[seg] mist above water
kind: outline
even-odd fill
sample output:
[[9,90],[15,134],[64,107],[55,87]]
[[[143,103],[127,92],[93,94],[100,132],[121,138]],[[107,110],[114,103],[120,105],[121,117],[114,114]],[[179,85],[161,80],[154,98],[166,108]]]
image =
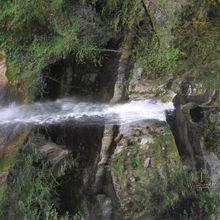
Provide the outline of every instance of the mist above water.
[[27,105],[19,105],[12,103],[7,106],[0,106],[0,124],[15,124],[19,123],[26,124],[33,124],[38,125],[63,123],[69,121],[73,121],[90,124],[107,123],[118,124],[118,125],[137,122],[143,120],[154,119],[162,121],[165,121],[165,111],[174,109],[172,102],[164,103],[150,99],[129,101],[129,102],[117,104],[108,104],[96,103],[80,101],[76,99],[72,98],[65,98],[63,99],[59,99],[55,101],[43,102],[39,102]]

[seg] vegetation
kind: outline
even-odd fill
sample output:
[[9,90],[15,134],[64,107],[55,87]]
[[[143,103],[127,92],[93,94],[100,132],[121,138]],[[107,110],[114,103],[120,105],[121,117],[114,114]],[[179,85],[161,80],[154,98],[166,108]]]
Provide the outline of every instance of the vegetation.
[[44,68],[60,59],[64,59],[69,55],[74,56],[77,62],[92,61],[98,63],[100,60],[100,55],[109,40],[114,39],[119,39],[121,36],[121,32],[131,27],[137,20],[137,15],[141,8],[141,0],[129,1],[111,1],[81,0],[73,2],[68,0],[53,0],[49,2],[45,0],[38,1],[34,0],[2,1],[0,11],[0,48],[6,52],[8,61],[7,75],[8,79],[13,80],[19,79],[24,85],[25,93],[29,94],[31,101],[40,85],[35,85],[41,83],[41,79],[39,75]]
[[[110,22],[103,24],[100,20],[95,18],[95,11],[90,7],[86,1],[80,1],[73,3],[66,0],[53,0],[49,2],[45,0],[38,1],[32,0],[19,1],[2,1],[0,12],[0,47],[6,51],[9,61],[8,77],[11,78],[20,73],[26,70],[31,75],[37,74],[47,65],[61,58],[65,58],[68,54],[73,53],[78,61],[82,62],[87,59],[95,60],[98,52],[98,48],[104,44],[103,39],[107,39],[104,35],[108,35],[107,29],[108,23],[114,26],[115,31],[125,26],[131,26],[134,22],[138,10],[140,10],[140,1],[113,1],[105,1],[102,3],[104,12],[111,10],[111,13],[116,12]],[[87,1],[93,5],[100,4],[98,1]],[[89,20],[94,19],[97,27],[95,27]],[[85,11],[86,16],[81,12],[82,6]],[[89,34],[89,38],[85,35]],[[115,33],[109,33],[110,35]]]
[[[102,1],[98,0],[86,0],[78,1],[74,3],[67,0],[53,0],[49,2],[45,0],[37,1],[33,0],[17,1],[8,1],[2,1],[0,12],[0,47],[6,51],[9,62],[7,74],[9,79],[22,75],[29,86],[34,87],[32,78],[29,81],[28,78],[35,76],[40,73],[43,68],[49,64],[70,54],[74,55],[79,63],[89,59],[95,62],[99,59],[100,53],[110,39],[115,38],[120,38],[120,33],[125,32],[132,28],[137,32],[136,35],[137,40],[135,44],[134,53],[135,59],[144,67],[145,71],[150,77],[157,78],[161,76],[175,74],[184,75],[183,71],[189,69],[191,74],[201,77],[207,77],[206,71],[207,67],[203,62],[207,63],[217,59],[219,52],[218,42],[220,33],[218,18],[212,19],[212,17],[189,17],[189,20],[183,19],[177,23],[177,15],[166,12],[174,6],[170,3],[165,7],[163,2],[157,0],[155,7],[162,7],[167,18],[165,26],[168,30],[171,26],[174,31],[170,32],[169,47],[163,45],[167,39],[164,27],[158,25],[154,18],[152,21],[157,28],[150,33],[139,33],[140,27],[139,25],[140,19],[138,15],[143,9],[142,0],[137,0],[133,1],[109,0]],[[212,86],[217,87],[219,83],[218,65],[212,64],[209,76],[209,81]],[[148,25],[154,25],[149,22]],[[189,10],[194,11],[191,7]],[[84,14],[81,9],[83,7]]]
[[[64,215],[60,215],[57,210],[58,204],[56,188],[58,185],[57,178],[49,167],[49,164],[36,165],[34,159],[33,154],[27,154],[21,158],[20,158],[11,174],[16,176],[14,180],[16,182],[12,185],[7,185],[5,192],[1,197],[1,219],[8,219],[10,215],[15,215],[17,218],[27,220],[31,219],[36,220],[40,219],[49,220],[83,220],[83,218],[79,213],[73,216],[67,213]],[[62,173],[63,175],[63,168]]]
[[[220,215],[219,209],[220,195],[219,191],[214,192],[210,190],[208,183],[208,174],[204,171],[200,173],[194,172],[190,172],[183,169],[177,165],[173,171],[169,171],[169,175],[162,179],[154,169],[150,170],[146,178],[147,181],[141,185],[142,188],[137,188],[136,191],[139,195],[143,204],[145,204],[146,216],[156,216],[157,219],[169,218],[180,219],[218,219]],[[146,191],[144,189],[145,187]]]
[[[132,202],[131,208],[124,213],[126,219],[132,219],[132,217],[140,216],[144,219],[193,219],[203,219],[214,220],[220,218],[220,190],[211,191],[209,175],[206,170],[200,171],[189,171],[184,169],[181,163],[176,157],[177,153],[173,140],[166,128],[164,134],[156,137],[149,150],[149,157],[152,158],[148,168],[144,167],[145,158],[138,144],[134,144],[124,147],[121,152],[114,157],[111,164],[113,172],[117,178],[119,190],[119,198],[131,198]],[[160,148],[164,146],[168,147],[165,151]],[[131,178],[134,178],[133,182],[129,182]]]
[[[152,4],[156,11],[156,7],[165,18],[165,20],[154,19],[155,14],[152,15],[150,11],[152,29],[151,31],[147,30],[137,30],[137,39],[134,50],[134,58],[144,69],[144,71],[149,78],[157,79],[162,77],[166,77],[172,75],[181,78],[187,76],[193,77],[198,81],[203,82],[206,87],[215,88],[219,88],[220,83],[220,79],[219,75],[220,65],[218,56],[220,49],[218,42],[220,38],[220,19],[218,10],[214,6],[210,6],[215,2],[199,2],[186,7],[185,11],[180,11],[182,10],[178,2],[169,1],[165,2],[158,0]],[[209,7],[209,11],[207,14],[206,12]]]
[[[210,120],[205,120],[203,124],[203,130],[205,142],[207,149],[208,150],[216,154],[219,159],[220,157],[220,140],[219,125],[218,118],[215,117],[216,114],[212,114],[214,115],[214,119],[210,122]],[[211,115],[210,116],[211,118]]]
[[105,16],[106,16],[110,19],[110,23],[113,29],[114,30],[118,32],[125,28],[126,29],[130,28],[138,22],[140,12],[143,7],[142,2],[141,0],[136,0],[132,1],[126,0],[123,1],[119,0],[106,0],[102,1],[98,0],[89,0],[89,2],[90,2],[97,7],[101,8],[101,13]]
[[134,50],[134,56],[135,58],[140,64],[144,69],[144,70],[149,78],[157,79],[161,76],[170,75],[175,74],[175,71],[177,67],[178,67],[180,63],[179,59],[181,54],[179,49],[177,48],[172,47],[168,48],[161,47],[157,37],[154,35],[152,39],[150,39],[146,37],[140,36],[138,40],[137,45]]
[[[175,30],[176,34],[176,38],[175,43],[181,50],[182,54],[183,65],[179,68],[178,75],[189,75],[195,77],[199,80],[203,82],[206,87],[215,88],[219,88],[220,83],[219,78],[219,72],[220,68],[218,55],[220,51],[220,48],[218,42],[220,38],[220,19],[218,10],[216,10],[210,6],[208,14],[207,12],[208,4],[212,4],[212,0],[208,3],[197,3],[202,5],[197,6],[192,6],[185,12],[183,14],[183,18],[180,23]],[[191,15],[187,16],[188,11],[191,11]]]
[[[36,80],[37,75],[41,72],[43,68],[59,59],[65,58],[67,55],[71,54],[75,55],[77,61],[82,62],[88,59],[95,61],[98,53],[97,46],[101,47],[106,38],[102,34],[103,29],[107,32],[105,26],[101,23],[100,19],[96,19],[94,12],[89,6],[84,6],[84,15],[81,10],[82,3],[78,2],[74,4],[67,0],[53,0],[49,2],[45,0],[35,1],[37,0],[28,0],[8,1],[1,1],[0,18],[0,48],[6,52],[8,61],[7,77],[11,80],[18,76],[23,79],[25,86],[29,89],[36,90],[36,83],[39,79]],[[91,20],[95,20],[99,30],[91,24]],[[89,39],[87,36],[89,33]]]
[[[0,173],[1,171],[3,172],[8,170],[13,162],[16,152],[21,146],[23,144],[29,133],[29,129],[28,126],[23,126],[25,127],[20,128],[20,130],[14,137],[9,139],[9,141],[5,147],[0,151]],[[4,135],[4,132],[2,132],[1,135]]]
[[3,171],[9,169],[9,168],[11,164],[12,159],[9,155],[2,153],[0,156],[0,170]]

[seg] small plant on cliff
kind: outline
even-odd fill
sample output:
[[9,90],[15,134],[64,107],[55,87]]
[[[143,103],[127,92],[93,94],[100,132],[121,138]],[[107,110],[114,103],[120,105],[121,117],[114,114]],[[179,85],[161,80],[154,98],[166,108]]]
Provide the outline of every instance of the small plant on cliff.
[[180,63],[179,59],[181,54],[179,49],[174,47],[166,48],[161,47],[159,42],[156,36],[155,36],[151,39],[145,36],[140,36],[137,43],[135,48],[134,49],[134,56],[143,68],[147,75],[147,76],[155,79],[161,76],[174,73],[174,72]]

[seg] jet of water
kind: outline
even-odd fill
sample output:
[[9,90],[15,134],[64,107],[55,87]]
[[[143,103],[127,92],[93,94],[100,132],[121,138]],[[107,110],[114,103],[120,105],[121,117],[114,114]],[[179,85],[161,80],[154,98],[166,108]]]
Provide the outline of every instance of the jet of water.
[[142,120],[153,119],[165,121],[165,110],[173,110],[173,104],[170,102],[165,103],[157,101],[151,99],[139,100],[135,100],[124,103],[116,104],[108,104],[79,101],[73,98],[65,98],[63,99],[59,99],[55,101],[43,102],[39,102],[27,105],[19,105],[12,103],[5,107],[0,106],[0,124],[18,124],[16,123],[41,125],[46,124],[54,124],[61,123],[73,120],[74,121],[88,123],[98,123],[102,122],[117,124],[119,125],[129,123],[137,122]]

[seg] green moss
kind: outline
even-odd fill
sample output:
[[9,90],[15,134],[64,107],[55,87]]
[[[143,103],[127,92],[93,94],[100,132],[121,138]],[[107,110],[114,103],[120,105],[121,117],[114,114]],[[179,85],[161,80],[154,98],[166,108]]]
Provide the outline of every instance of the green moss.
[[9,141],[0,152],[0,171],[8,171],[8,170],[13,163],[17,150],[22,146],[26,139],[30,131],[29,130],[28,126],[25,126],[21,128],[20,129],[14,137],[9,140]]
[[140,145],[138,144],[132,144],[134,145],[124,146],[121,152],[116,155],[115,156],[112,160],[111,163],[111,168],[112,170],[118,178],[119,183],[121,191],[123,192],[125,189],[125,183],[127,179],[135,173],[138,173],[143,167],[144,161],[143,156],[140,151]]
[[127,148],[125,147],[123,147],[122,151],[115,156],[112,160],[111,163],[111,167],[113,171],[117,176],[119,179],[119,184],[121,189],[122,189],[126,179],[125,170],[125,168],[124,161],[128,152]]
[[11,164],[12,158],[13,160],[12,156],[5,154],[1,154],[0,157],[0,172],[4,171],[9,169]]
[[137,169],[141,166],[143,166],[143,156],[141,154],[140,149],[140,145],[138,144],[134,144],[130,146],[129,145],[130,151],[130,159],[128,163],[128,168],[129,170],[133,170]]
[[179,156],[174,139],[169,127],[167,125],[163,127],[164,131],[162,134],[158,135],[156,135],[154,139],[154,143],[151,146],[151,148],[153,152],[153,160],[156,166],[158,164],[164,165],[172,161],[173,163],[179,161]]

